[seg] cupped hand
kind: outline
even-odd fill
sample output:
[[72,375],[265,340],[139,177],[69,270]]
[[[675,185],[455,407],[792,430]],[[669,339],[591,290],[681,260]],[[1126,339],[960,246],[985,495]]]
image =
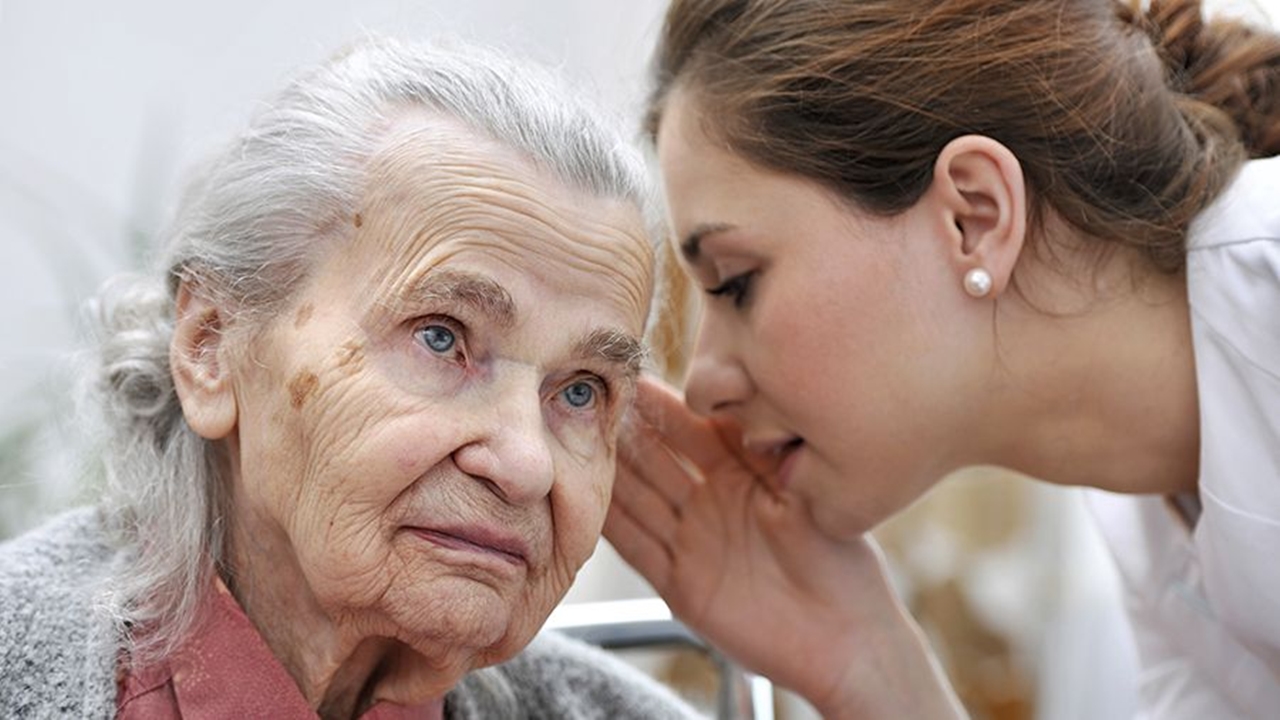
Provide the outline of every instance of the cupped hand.
[[837,540],[823,535],[813,524],[806,500],[772,485],[772,461],[748,454],[741,446],[739,430],[731,421],[694,415],[675,392],[655,380],[641,379],[635,409],[626,422],[620,442],[618,475],[604,533],[609,541],[658,591],[675,615],[736,662],[805,697],[828,717],[867,717],[902,709],[914,717],[955,717],[959,708],[913,623],[888,585],[879,551],[869,539]]

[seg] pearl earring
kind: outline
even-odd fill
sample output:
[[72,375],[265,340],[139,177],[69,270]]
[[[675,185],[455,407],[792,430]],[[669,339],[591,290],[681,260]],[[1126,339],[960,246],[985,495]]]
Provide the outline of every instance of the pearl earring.
[[990,273],[985,269],[980,267],[976,267],[969,270],[965,275],[963,281],[963,285],[966,292],[971,296],[975,298],[980,298],[984,297],[991,291],[993,284],[993,279]]

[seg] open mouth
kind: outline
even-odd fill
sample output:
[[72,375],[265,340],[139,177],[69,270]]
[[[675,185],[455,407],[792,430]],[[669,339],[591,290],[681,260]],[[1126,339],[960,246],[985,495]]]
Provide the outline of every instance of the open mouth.
[[784,443],[778,448],[777,453],[779,456],[784,458],[805,444],[802,438],[798,437]]
[[743,442],[746,450],[763,458],[770,459],[777,459],[782,458],[805,444],[803,438],[797,437],[792,437],[787,439],[776,438],[772,439],[760,439],[744,438]]
[[776,451],[778,462],[776,466],[776,483],[779,490],[784,490],[792,484],[794,469],[800,452],[805,446],[804,440],[797,437],[780,444]]
[[794,466],[799,453],[806,445],[804,439],[798,436],[786,437],[787,436],[769,438],[744,438],[745,449],[772,467],[772,471],[765,476],[767,483],[779,490],[785,489],[791,482]]

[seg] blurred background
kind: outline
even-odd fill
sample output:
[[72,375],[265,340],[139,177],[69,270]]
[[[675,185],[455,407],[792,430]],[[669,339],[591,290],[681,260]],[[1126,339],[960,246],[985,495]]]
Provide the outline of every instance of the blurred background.
[[[560,68],[582,88],[627,118],[637,118],[646,86],[646,62],[660,23],[664,0],[226,0],[215,4],[156,0],[0,0],[0,405],[0,539],[21,532],[52,512],[88,497],[69,448],[74,417],[71,355],[81,340],[78,317],[84,302],[108,276],[144,263],[148,243],[162,227],[178,195],[186,169],[245,122],[253,107],[301,65],[317,62],[363,33],[478,40]],[[900,590],[933,640],[973,717],[999,719],[1130,718],[1133,713],[1133,658],[1112,568],[1076,492],[1023,482],[996,471],[977,469],[962,473],[878,531]],[[565,602],[576,603],[651,595],[650,589],[603,543]],[[674,656],[644,659],[643,666],[697,700],[709,698],[710,666]],[[1280,14],[1280,0],[1206,2],[1211,9],[1274,25]],[[783,695],[778,698],[778,718],[813,717],[803,703]]]

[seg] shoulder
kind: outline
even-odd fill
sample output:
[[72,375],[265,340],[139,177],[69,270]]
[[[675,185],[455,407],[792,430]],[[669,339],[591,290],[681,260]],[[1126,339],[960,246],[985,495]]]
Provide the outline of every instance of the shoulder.
[[[0,613],[7,614],[20,612],[32,601],[39,599],[50,601],[87,595],[88,580],[102,575],[106,564],[114,553],[109,543],[98,511],[93,508],[80,508],[57,516],[25,534],[0,543]],[[41,611],[41,607],[26,607],[29,612]]]
[[108,690],[114,670],[114,648],[112,624],[103,593],[117,554],[108,542],[98,511],[87,507],[60,515],[34,530],[0,544],[0,701],[6,708],[23,710],[18,714],[77,716],[100,701],[90,687]]
[[1280,156],[1254,160],[1245,163],[1221,196],[1200,214],[1190,228],[1189,251],[1194,254],[1222,247],[1258,240],[1276,240],[1280,235],[1280,204],[1276,199],[1280,184]]
[[681,719],[701,717],[668,689],[638,670],[606,652],[551,631],[544,631],[521,654],[504,664],[472,674],[451,695],[449,704],[452,718],[508,717],[590,719]]
[[[1222,687],[1231,687],[1235,698],[1253,697],[1250,707],[1272,707],[1280,697],[1275,671],[1280,665],[1280,616],[1274,611],[1280,601],[1280,577],[1276,573],[1275,554],[1280,545],[1280,369],[1280,177],[1280,157],[1248,162],[1227,192],[1196,222],[1188,252],[1187,274],[1200,413],[1199,494],[1203,509],[1192,536],[1197,576],[1184,583],[1202,587],[1204,609],[1212,615],[1212,627],[1221,628],[1222,640],[1197,640],[1198,652],[1208,658],[1214,647],[1241,648],[1221,654],[1234,659],[1229,663],[1216,658],[1204,663],[1203,674],[1222,673]],[[1186,623],[1167,625],[1172,634],[1187,634]],[[1246,659],[1262,669],[1249,670],[1239,667]],[[1263,688],[1251,694],[1244,691],[1247,687]],[[1255,700],[1266,696],[1270,705]]]
[[81,507],[55,516],[24,534],[0,542],[0,556],[9,561],[0,567],[0,580],[29,574],[32,570],[47,571],[67,562],[82,559],[92,559],[92,555],[101,555],[108,551],[104,526],[100,512],[96,507]]
[[1248,162],[1225,193],[1197,219],[1190,232],[1187,266],[1188,294],[1198,332],[1195,339],[1198,347],[1221,346],[1239,363],[1270,376],[1280,375],[1280,201],[1280,157]]

